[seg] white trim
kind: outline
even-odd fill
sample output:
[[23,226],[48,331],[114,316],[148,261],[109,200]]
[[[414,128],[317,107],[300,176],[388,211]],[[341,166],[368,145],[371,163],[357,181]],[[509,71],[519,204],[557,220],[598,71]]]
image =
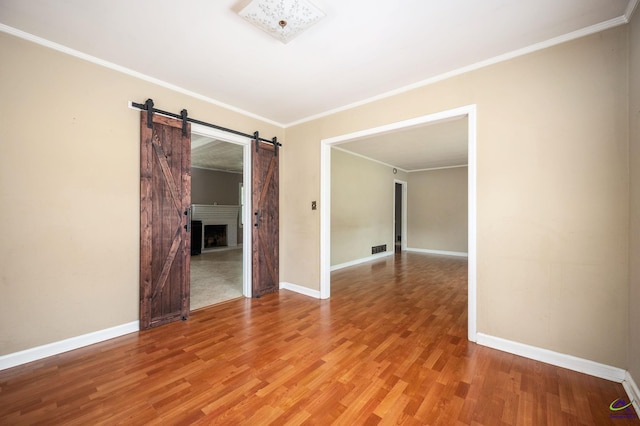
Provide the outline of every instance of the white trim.
[[481,345],[545,363],[583,373],[619,383],[624,382],[626,375],[626,371],[622,369],[569,355],[496,337],[477,332],[477,343]]
[[321,181],[320,192],[320,292],[322,300],[330,297],[330,270],[331,266],[330,261],[331,205],[331,144],[321,141],[321,164],[320,177]]
[[[287,128],[315,120],[394,96],[416,89],[423,87],[457,76],[502,62],[503,62],[557,45],[593,34],[628,23],[629,16],[621,16],[585,28],[538,43],[482,61],[428,78],[424,80],[359,101],[301,119],[284,125]],[[636,3],[639,0],[631,0]]]
[[468,274],[468,340],[475,342],[477,338],[477,249],[476,240],[477,242],[477,111],[476,105],[472,105],[469,109],[467,116],[468,128],[468,168],[467,172],[468,178],[468,235],[467,250],[469,255],[467,264]]
[[0,24],[0,31],[69,55],[113,70],[157,85],[168,89],[203,101],[235,112],[279,127],[284,128],[282,124],[219,101],[178,86],[133,70],[99,58],[84,53],[68,47],[37,36],[4,24]]
[[624,15],[619,17],[566,34],[520,49],[444,73],[429,78],[403,87],[301,119],[296,121],[285,124],[277,122],[191,91],[175,85],[124,67],[81,52],[4,24],[0,24],[0,31],[93,63],[140,79],[221,107],[284,129],[325,117],[347,110],[368,104],[419,88],[424,87],[460,75],[550,47],[629,23],[635,10],[639,0],[630,0]]
[[[633,16],[639,2],[639,0],[630,0],[628,4],[624,14],[625,22],[628,23],[630,22]],[[640,413],[638,413],[639,415],[640,417]]]
[[280,282],[279,288],[291,291],[317,299],[321,299],[320,291],[311,289],[298,285],[286,282]]
[[[243,185],[245,205],[243,223],[249,224],[252,223],[251,211],[251,167],[246,166],[251,164],[251,139],[247,137],[224,131],[195,123],[191,123],[191,129],[192,133],[210,137],[223,141],[236,144],[243,146]],[[248,298],[252,297],[252,233],[247,230],[244,226],[242,247],[243,251],[243,295]]]
[[253,276],[252,272],[253,260],[252,232],[248,230],[253,228],[251,225],[253,220],[252,211],[252,157],[251,140],[245,140],[246,143],[243,148],[243,168],[244,216],[242,222],[248,226],[243,226],[243,295],[248,298],[252,298],[252,282]]
[[325,117],[347,110],[368,104],[419,88],[433,84],[447,79],[550,47],[629,23],[639,0],[630,0],[624,15],[619,17],[566,34],[520,49],[444,73],[429,78],[412,84],[365,99],[285,124],[274,121],[172,84],[146,75],[130,69],[101,59],[9,26],[4,24],[0,24],[0,31],[96,64],[140,79],[221,107],[284,129]]
[[468,164],[462,164],[460,165],[446,166],[442,167],[438,167],[422,169],[412,170],[406,172],[410,173],[432,171],[448,169],[459,168],[468,167]]
[[380,253],[376,254],[363,258],[358,259],[343,263],[331,266],[329,270],[334,271],[339,270],[344,268],[357,265],[368,262],[377,260],[393,255],[395,251],[387,251]]
[[627,371],[624,380],[622,384],[627,394],[630,401],[632,401],[636,414],[640,419],[640,390],[638,386],[632,377],[629,371]]
[[406,251],[411,252],[430,254],[441,255],[461,257],[468,257],[469,255],[468,253],[464,252],[447,251],[439,250],[428,249],[416,248],[407,248]]
[[477,132],[476,105],[469,105],[456,108],[360,131],[320,140],[320,197],[321,201],[320,220],[320,291],[322,299],[330,297],[330,260],[331,240],[330,236],[331,224],[331,148],[335,145],[359,138],[391,132],[427,123],[431,123],[466,116],[468,125],[468,209],[469,215],[468,240],[468,340],[476,342],[477,301],[476,280],[476,218],[477,212],[476,171],[477,154],[476,156]]
[[401,171],[407,173],[408,171],[396,166],[380,161],[352,151],[346,150],[346,149],[335,146],[334,149],[338,150],[343,152],[372,162],[377,163],[390,168],[396,168],[396,169]]
[[6,369],[76,349],[139,331],[139,320],[128,323],[70,338],[56,342],[1,356],[0,357],[0,370]]
[[469,113],[470,109],[475,108],[475,104],[461,107],[409,119],[384,125],[324,139],[320,141],[325,144],[332,145],[346,142],[371,136],[384,134],[393,132],[397,130],[403,130],[429,123],[437,122],[465,116]]

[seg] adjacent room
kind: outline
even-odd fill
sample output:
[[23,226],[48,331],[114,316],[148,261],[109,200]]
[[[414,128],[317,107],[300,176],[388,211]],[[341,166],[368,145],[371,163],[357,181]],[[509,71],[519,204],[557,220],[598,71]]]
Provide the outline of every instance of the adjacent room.
[[468,251],[468,120],[465,116],[405,127],[400,129],[331,145],[331,270],[391,255],[398,250],[394,247],[399,244],[399,249],[425,253],[467,257]]
[[244,198],[243,183],[243,150],[241,146],[192,133],[191,138],[191,233],[190,308],[193,310],[243,296],[243,253],[242,249],[243,235],[242,211]]

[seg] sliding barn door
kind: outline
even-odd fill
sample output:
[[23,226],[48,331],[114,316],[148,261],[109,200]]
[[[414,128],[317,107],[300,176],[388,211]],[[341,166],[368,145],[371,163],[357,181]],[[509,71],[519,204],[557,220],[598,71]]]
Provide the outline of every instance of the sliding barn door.
[[252,159],[252,197],[253,219],[252,248],[253,253],[252,268],[252,296],[256,297],[278,291],[279,285],[279,190],[278,156],[277,151],[272,144],[262,142],[254,140]]
[[190,253],[190,194],[191,190],[190,161],[190,124],[187,124],[187,134],[183,136],[182,121],[154,114],[152,128],[148,127],[146,110],[141,112],[141,207],[140,262],[140,328],[145,329],[180,319],[186,319],[189,313]]

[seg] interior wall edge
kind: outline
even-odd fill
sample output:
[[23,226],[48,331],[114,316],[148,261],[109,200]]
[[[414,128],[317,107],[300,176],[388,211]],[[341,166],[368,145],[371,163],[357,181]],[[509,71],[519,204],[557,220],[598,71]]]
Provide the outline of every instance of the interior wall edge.
[[632,401],[634,409],[640,419],[640,389],[628,370],[622,383],[622,384],[628,396],[630,401]]
[[392,250],[388,251],[366,257],[335,265],[332,265],[330,269],[331,272],[348,267],[357,265],[371,261],[377,260],[385,257],[393,255],[395,252]]
[[600,363],[590,360],[541,348],[477,332],[477,343],[481,345],[552,365],[564,368],[622,384],[627,376],[627,371],[621,368]]
[[461,257],[469,257],[469,254],[466,252],[462,252],[450,251],[440,250],[421,248],[414,248],[408,247],[410,248],[406,248],[406,251],[410,252],[430,254],[441,255]]
[[136,320],[128,323],[66,339],[59,341],[0,356],[0,371],[6,369],[21,365],[94,344],[139,331],[139,321]]
[[287,282],[279,282],[279,288],[282,289],[292,291],[300,294],[314,298],[319,299],[321,298],[320,291],[318,290],[309,289],[308,287],[304,287],[299,285]]

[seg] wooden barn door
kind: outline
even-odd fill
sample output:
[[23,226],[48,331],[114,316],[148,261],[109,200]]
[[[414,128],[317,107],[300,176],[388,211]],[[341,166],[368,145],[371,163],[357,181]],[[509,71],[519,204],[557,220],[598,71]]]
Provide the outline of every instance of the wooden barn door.
[[191,164],[190,124],[187,124],[186,137],[182,130],[183,121],[153,114],[152,129],[147,126],[147,111],[141,111],[141,178],[140,291],[140,329],[145,329],[173,321],[188,318],[189,311],[190,257],[190,201],[191,183],[190,168]]
[[252,296],[256,297],[278,291],[279,287],[279,180],[277,149],[271,144],[254,140],[252,159],[252,197],[253,219],[252,248]]

